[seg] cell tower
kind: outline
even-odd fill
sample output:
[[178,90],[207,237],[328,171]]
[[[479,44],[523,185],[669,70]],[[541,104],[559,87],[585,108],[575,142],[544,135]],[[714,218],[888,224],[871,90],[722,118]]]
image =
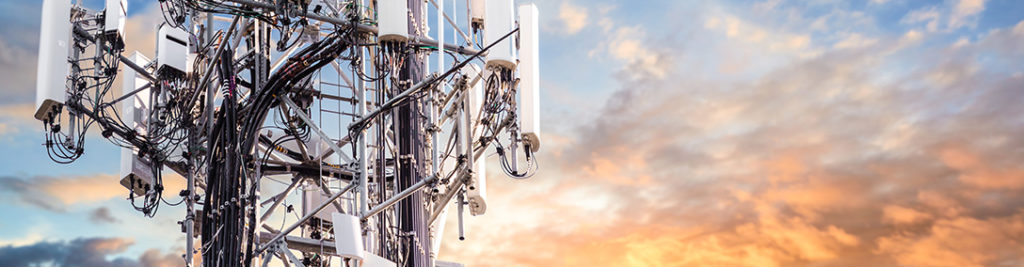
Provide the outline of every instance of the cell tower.
[[[538,10],[532,3],[514,7],[514,0],[158,0],[165,21],[155,28],[156,55],[125,51],[127,0],[105,0],[104,10],[91,10],[71,0],[43,0],[35,118],[45,123],[45,149],[57,163],[71,163],[83,154],[87,132],[92,129],[122,148],[120,178],[132,205],[145,216],[153,216],[160,206],[180,197],[186,208],[181,230],[187,236],[185,264],[192,267],[198,257],[204,266],[265,266],[273,260],[296,266],[459,266],[437,260],[446,213],[452,201],[458,212],[461,240],[463,211],[467,207],[472,216],[487,212],[485,158],[492,147],[504,172],[515,179],[530,178],[538,169],[534,154],[540,148]],[[184,176],[187,188],[180,192],[165,192],[164,169]],[[115,95],[115,77],[121,76],[122,94]]]

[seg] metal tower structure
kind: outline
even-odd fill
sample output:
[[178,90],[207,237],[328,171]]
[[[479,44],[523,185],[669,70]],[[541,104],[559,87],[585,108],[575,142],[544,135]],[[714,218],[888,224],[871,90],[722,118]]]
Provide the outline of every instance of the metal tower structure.
[[[297,266],[436,266],[445,217],[450,206],[457,208],[461,240],[463,208],[476,216],[486,212],[486,157],[493,154],[505,173],[518,180],[532,176],[538,167],[534,153],[540,148],[539,99],[538,10],[532,3],[517,6],[510,0],[158,0],[164,20],[155,30],[156,55],[125,51],[127,0],[105,0],[101,10],[88,9],[80,0],[43,0],[35,118],[44,123],[46,148],[53,161],[69,164],[82,155],[90,129],[122,148],[120,174],[131,204],[145,216],[153,216],[161,205],[186,205],[181,229],[187,238],[184,265],[225,266],[265,266],[274,261]],[[166,193],[163,172],[175,172],[185,178],[186,190]]]

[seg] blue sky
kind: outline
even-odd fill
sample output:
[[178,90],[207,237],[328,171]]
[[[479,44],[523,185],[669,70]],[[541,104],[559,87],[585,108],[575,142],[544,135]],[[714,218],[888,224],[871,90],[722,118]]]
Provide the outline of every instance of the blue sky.
[[[441,258],[482,266],[601,265],[651,266],[661,263],[688,265],[810,265],[1013,266],[1024,262],[1022,247],[1024,208],[1024,120],[1020,119],[1024,97],[1024,2],[1011,0],[883,1],[535,1],[541,12],[542,104],[545,147],[540,155],[542,172],[529,181],[513,181],[496,172],[490,175],[492,204],[486,216],[470,218],[470,240],[446,242]],[[143,262],[146,250],[171,258],[184,244],[176,224],[184,211],[164,205],[156,219],[148,219],[132,209],[117,185],[118,151],[104,139],[89,138],[85,155],[71,166],[51,163],[42,147],[41,124],[31,119],[39,9],[37,1],[0,1],[0,78],[6,85],[0,97],[0,212],[16,219],[0,221],[0,260],[7,249],[86,238],[131,239],[100,255],[108,261],[120,258]],[[154,1],[129,1],[130,24],[153,23]]]

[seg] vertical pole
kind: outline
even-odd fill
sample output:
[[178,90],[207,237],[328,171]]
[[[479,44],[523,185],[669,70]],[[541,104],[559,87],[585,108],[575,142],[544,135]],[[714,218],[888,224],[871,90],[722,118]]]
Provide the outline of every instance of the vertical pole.
[[473,135],[475,131],[475,123],[472,118],[470,101],[472,97],[472,88],[466,88],[463,89],[464,96],[462,99],[462,107],[457,115],[461,117],[459,121],[461,124],[460,141],[465,143],[465,150],[464,154],[466,159],[466,163],[465,167],[472,175],[476,175],[471,173],[473,169],[475,157],[474,156]]
[[[438,137],[439,126],[437,124],[439,110],[434,104],[441,105],[437,103],[438,91],[444,90],[430,90],[430,97],[427,106],[429,109],[429,125],[432,129],[429,129],[431,144],[431,170],[430,175],[439,176],[439,164],[440,151]],[[438,41],[437,59],[438,63],[437,68],[439,72],[444,70],[444,54],[443,50],[444,44],[444,29],[443,10],[444,0],[437,0],[437,15]]]
[[[368,157],[366,152],[367,146],[366,138],[367,138],[366,130],[359,131],[357,150],[359,165],[359,177],[358,181],[359,185],[358,190],[360,196],[359,203],[359,214],[363,215],[367,213],[369,204],[368,171]],[[359,99],[358,108],[358,113],[360,118],[365,117],[367,112],[367,96],[365,88],[365,82],[361,79],[355,82],[357,98]],[[359,57],[360,62],[359,66],[365,72],[367,68],[364,55]],[[369,249],[369,239],[364,230],[364,247]],[[356,47],[358,53],[365,55],[363,49]],[[360,6],[364,6],[367,1],[361,0]],[[361,20],[362,13],[358,11],[358,15]]]
[[[190,267],[194,266],[193,260],[195,251],[194,246],[195,241],[194,236],[195,212],[194,208],[195,188],[195,176],[193,166],[194,166],[192,158],[193,153],[192,148],[194,145],[195,137],[198,133],[194,132],[189,134],[186,150],[189,151],[189,157],[186,161],[187,177],[187,182],[186,189],[188,193],[186,201],[186,217],[185,221],[186,235],[186,245],[185,256],[186,267]],[[213,26],[213,15],[207,12],[205,30],[205,39],[207,43],[212,44]],[[208,108],[212,108],[212,94],[210,94],[211,99],[208,100]],[[212,122],[212,112],[207,120]],[[208,86],[208,93],[212,86]]]
[[[395,185],[394,178],[388,179],[385,172],[387,163],[386,159],[388,154],[387,143],[386,125],[384,122],[384,114],[380,114],[380,120],[375,124],[376,129],[374,137],[376,141],[376,163],[374,171],[378,183],[377,187],[380,193],[377,198],[377,202],[381,203],[387,199],[388,184]],[[393,254],[388,254],[388,247],[391,241],[391,236],[387,234],[387,230],[394,225],[393,221],[389,222],[387,214],[382,213],[377,215],[378,233],[378,245],[382,256],[394,259]],[[372,84],[375,90],[374,102],[379,104],[384,101],[385,90],[386,86],[384,81],[374,81]],[[375,50],[374,57],[381,56],[380,50]],[[371,74],[378,75],[375,70],[371,70]]]
[[444,0],[436,0],[437,6],[437,10],[436,14],[438,37],[437,36],[438,44],[437,48],[438,62],[438,67],[437,71],[440,72],[445,70],[444,57],[445,54],[443,49],[445,44],[445,40],[444,37],[445,33],[444,16]]
[[511,168],[514,172],[518,172],[518,157],[517,152],[519,139],[517,137],[518,132],[514,126],[512,131],[510,131],[509,138],[510,140],[509,151],[511,159],[511,165],[510,163]]
[[190,151],[189,156],[186,161],[187,177],[187,185],[186,189],[188,193],[186,201],[186,216],[184,225],[186,229],[186,248],[184,258],[187,267],[193,267],[194,237],[194,190],[195,178],[193,172],[192,150],[194,135],[196,133],[189,133],[189,136],[187,140],[187,151]]
[[[457,200],[458,222],[458,226],[459,240],[465,240],[464,226],[463,222],[464,210],[464,195],[461,191],[458,194]],[[444,217],[439,219],[444,220]]]
[[[212,172],[209,171],[212,170],[213,158],[212,154],[214,149],[212,139],[214,135],[214,101],[216,88],[215,84],[215,80],[211,80],[210,84],[206,86],[207,90],[207,101],[205,111],[206,109],[206,135],[208,151],[208,155],[206,157],[206,164],[207,172],[206,179],[208,187],[207,188],[207,201],[210,200],[209,192],[216,189],[210,187],[211,176]],[[211,38],[207,38],[211,45],[216,41]],[[212,58],[217,55],[211,53],[208,56]],[[210,237],[204,233],[203,239]],[[204,209],[204,212],[209,212],[209,209]],[[208,259],[207,257],[203,257],[204,261]],[[224,41],[220,43],[224,46]],[[207,75],[212,75],[212,73],[208,73]]]
[[206,14],[206,26],[205,39],[208,43],[212,43],[214,41],[212,40],[213,34],[213,23],[214,19],[213,18],[213,14],[207,13]]
[[[455,117],[456,149],[456,155],[462,157],[468,155],[465,151],[472,151],[472,143],[467,141],[469,139],[467,127],[466,116],[463,115],[468,108],[465,101],[461,102],[461,103],[457,101],[455,105],[456,111]],[[468,89],[462,87],[461,92],[456,93],[456,98],[468,99]],[[467,144],[468,143],[470,148],[466,149]],[[466,166],[472,166],[471,164]]]

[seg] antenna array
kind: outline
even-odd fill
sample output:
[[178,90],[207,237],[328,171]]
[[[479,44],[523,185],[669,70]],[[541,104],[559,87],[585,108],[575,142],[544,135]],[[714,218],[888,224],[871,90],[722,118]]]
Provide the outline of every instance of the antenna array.
[[[445,265],[437,259],[445,216],[453,199],[459,212],[460,240],[463,236],[462,211],[467,206],[472,216],[486,213],[486,151],[493,147],[503,171],[513,178],[530,178],[538,168],[535,152],[540,148],[538,23],[536,6],[529,4],[514,8],[513,0],[277,0],[158,0],[164,20],[156,32],[156,54],[149,57],[136,51],[125,56],[127,0],[106,0],[103,10],[92,10],[70,0],[43,0],[35,118],[45,123],[45,146],[53,161],[70,164],[83,154],[87,132],[94,129],[104,138],[121,147],[121,180],[133,206],[147,216],[153,216],[161,205],[185,205],[186,213],[181,225],[187,237],[185,263],[191,267],[199,257],[204,266],[248,266],[279,261],[298,266],[358,265],[363,266],[422,266]],[[187,188],[180,192],[164,192],[164,168],[185,177]],[[435,34],[431,34],[430,10],[435,11]],[[166,201],[171,194],[178,194],[181,202]]]

